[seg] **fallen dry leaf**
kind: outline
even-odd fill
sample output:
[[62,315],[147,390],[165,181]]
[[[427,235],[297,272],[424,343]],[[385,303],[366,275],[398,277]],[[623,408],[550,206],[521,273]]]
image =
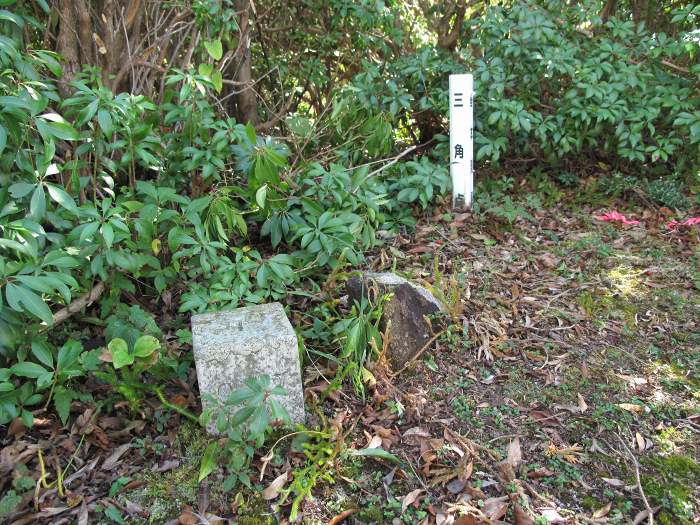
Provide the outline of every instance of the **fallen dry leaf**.
[[475,517],[471,515],[466,515],[455,518],[454,525],[477,525],[478,523]]
[[404,438],[412,437],[429,438],[431,434],[426,429],[419,427],[412,427],[405,431],[402,436]]
[[178,518],[178,523],[181,525],[198,525],[199,520],[193,513],[190,507],[186,506],[185,505],[185,509]]
[[544,517],[550,525],[553,525],[568,522],[568,519],[563,517],[558,513],[557,509],[551,508],[541,508],[537,510],[543,518]]
[[425,490],[421,489],[415,489],[407,494],[402,501],[402,514],[405,513],[409,506],[416,502],[421,494]]
[[514,502],[514,506],[513,513],[515,525],[534,525],[534,521],[530,515],[518,502]]
[[624,487],[625,483],[621,480],[614,478],[609,478],[601,477],[600,479],[606,483],[612,486],[617,487]]
[[370,449],[377,448],[381,448],[382,444],[382,439],[380,436],[376,435],[371,438],[366,447],[366,448]]
[[612,502],[609,502],[608,504],[601,508],[596,510],[592,515],[593,520],[594,519],[599,519],[607,515],[610,511],[612,506]]
[[643,407],[639,405],[630,403],[621,403],[616,405],[624,410],[634,413],[640,413],[643,411]]
[[506,514],[508,508],[509,502],[508,496],[504,496],[500,497],[495,497],[489,498],[484,501],[483,511],[490,519],[494,520],[498,520]]
[[131,447],[131,443],[127,443],[118,447],[104,462],[102,466],[102,470],[111,470],[115,468],[119,460]]
[[269,486],[264,489],[262,493],[262,497],[266,500],[271,500],[277,498],[282,488],[283,488],[287,481],[288,476],[287,472],[285,472],[273,480]]
[[[643,521],[648,519],[649,515],[649,511],[645,509],[637,513],[633,521],[633,525],[638,525],[643,522]],[[656,507],[651,509],[654,514],[658,509],[660,507]]]
[[510,442],[507,448],[507,456],[506,461],[516,470],[522,459],[522,455],[520,445],[520,441],[518,437]]
[[582,413],[584,413],[588,408],[588,406],[585,400],[581,394],[579,392],[578,397],[578,405],[581,412]]
[[330,520],[328,521],[327,525],[336,525],[340,523],[350,516],[358,511],[358,509],[348,509],[335,516]]

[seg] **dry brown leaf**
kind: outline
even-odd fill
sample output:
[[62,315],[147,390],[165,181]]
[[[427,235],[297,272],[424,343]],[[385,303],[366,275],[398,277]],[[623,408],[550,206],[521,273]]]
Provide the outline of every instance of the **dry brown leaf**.
[[616,405],[624,410],[634,413],[640,413],[643,411],[643,407],[639,405],[630,403],[621,403]]
[[288,476],[287,472],[285,472],[273,480],[269,486],[264,489],[262,493],[262,497],[266,500],[271,500],[277,498],[282,488],[283,488],[287,481]]
[[80,509],[78,513],[78,521],[77,525],[88,525],[89,514],[87,504],[84,498]]
[[199,520],[191,510],[191,507],[185,506],[183,511],[179,517],[178,516],[178,521],[180,525],[198,525]]
[[458,479],[462,481],[467,481],[471,476],[473,472],[473,463],[474,462],[470,461],[464,465],[464,460],[461,460],[458,469]]
[[552,476],[556,474],[555,472],[545,467],[543,467],[536,470],[527,473],[527,477],[533,479],[537,479],[545,477]]
[[409,506],[416,502],[421,494],[425,490],[421,489],[415,489],[407,494],[402,501],[402,514],[405,513]]
[[333,517],[326,525],[336,525],[344,521],[345,519],[358,511],[358,509],[348,509]]
[[412,427],[404,432],[402,436],[404,438],[413,437],[426,438],[430,438],[430,433],[426,429],[419,427]]
[[113,469],[116,467],[119,460],[131,447],[131,443],[127,443],[118,447],[104,462],[102,466],[102,470],[106,470],[108,471]]
[[621,480],[614,478],[609,478],[601,477],[600,479],[606,483],[612,486],[617,487],[624,487],[625,483]]
[[646,447],[646,442],[643,436],[638,432],[636,432],[636,436],[635,434],[637,446],[639,451],[644,451]]
[[519,503],[515,502],[514,505],[513,513],[515,525],[534,525],[534,521],[530,515]]
[[376,435],[371,438],[366,447],[367,448],[369,449],[380,448],[382,447],[382,439],[380,436]]
[[612,502],[609,502],[608,504],[601,508],[597,510],[592,514],[592,518],[595,519],[599,519],[607,515],[610,511],[612,506]]
[[438,511],[435,517],[436,525],[452,525],[454,522],[454,516],[443,511]]
[[506,514],[508,508],[509,502],[508,496],[504,496],[500,497],[495,497],[489,498],[484,501],[483,511],[490,519],[494,520],[498,520]]
[[454,524],[455,525],[476,525],[478,524],[477,520],[474,516],[470,515],[465,515],[459,517],[455,519]]
[[507,456],[506,460],[515,470],[522,460],[522,456],[519,437],[517,437],[510,442],[507,448]]
[[[637,513],[633,521],[633,525],[638,525],[643,522],[643,521],[648,519],[649,515],[649,511],[645,509]],[[651,509],[654,514],[658,509],[660,507],[656,507]]]
[[588,408],[588,406],[585,400],[581,394],[579,394],[581,393],[577,394],[578,398],[578,405],[581,412],[582,413],[584,413]]
[[563,523],[567,523],[569,520],[565,518],[558,513],[557,509],[551,508],[542,508],[537,510],[543,518],[544,517],[551,525]]
[[15,440],[21,437],[26,433],[27,429],[20,417],[16,417],[10,424],[7,431],[7,435],[8,437],[12,436]]

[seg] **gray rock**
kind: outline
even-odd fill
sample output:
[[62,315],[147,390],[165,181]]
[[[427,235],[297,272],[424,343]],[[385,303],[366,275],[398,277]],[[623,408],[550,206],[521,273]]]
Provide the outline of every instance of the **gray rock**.
[[[221,312],[194,315],[191,320],[193,348],[200,392],[225,402],[230,393],[243,386],[246,379],[269,375],[273,386],[280,385],[286,389],[288,395],[277,398],[289,413],[293,422],[304,423],[305,419],[303,392],[297,337],[280,303],[270,303]],[[207,409],[207,402],[202,399],[203,408]],[[209,433],[214,433],[210,427]]]
[[401,368],[423,348],[432,335],[430,326],[423,316],[429,316],[445,309],[442,303],[434,297],[430,291],[395,274],[387,272],[383,273],[367,272],[358,277],[351,277],[346,284],[349,298],[359,301],[364,295],[374,302],[377,291],[381,294],[392,293],[392,298],[385,303],[380,326],[383,332],[390,321],[390,341],[388,349],[388,357],[391,364],[395,369]]

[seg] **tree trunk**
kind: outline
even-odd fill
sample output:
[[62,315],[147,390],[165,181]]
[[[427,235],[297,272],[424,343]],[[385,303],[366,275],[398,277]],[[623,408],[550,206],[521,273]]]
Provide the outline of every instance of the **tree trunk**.
[[253,125],[259,124],[256,95],[253,85],[252,68],[250,19],[250,0],[237,0],[236,5],[238,13],[238,22],[240,30],[240,43],[237,60],[237,80],[240,85],[239,91],[236,97],[237,107],[237,116],[239,121],[245,123],[250,123]]
[[62,80],[58,84],[59,91],[62,97],[68,97],[72,91],[68,83],[74,79],[81,69],[81,56],[76,29],[77,25],[77,17],[72,0],[59,0],[58,6],[59,14],[59,27],[56,44],[56,50],[64,59]]

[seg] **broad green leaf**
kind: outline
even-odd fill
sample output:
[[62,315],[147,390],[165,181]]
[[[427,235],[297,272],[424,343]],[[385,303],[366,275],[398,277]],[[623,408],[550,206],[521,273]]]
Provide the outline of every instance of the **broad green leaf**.
[[214,40],[212,41],[205,41],[204,45],[209,55],[215,60],[220,60],[223,55],[223,48],[221,40]]
[[160,343],[157,338],[149,335],[145,335],[138,338],[135,343],[134,348],[134,355],[138,357],[147,357],[151,355],[154,351],[160,348]]
[[41,221],[44,217],[46,209],[46,200],[44,191],[42,185],[37,185],[33,192],[32,197],[30,201],[30,213],[37,221]]
[[217,459],[219,448],[218,442],[214,441],[207,446],[203,455],[199,471],[198,482],[200,482],[213,472],[217,466]]
[[98,112],[98,122],[101,129],[105,136],[110,137],[114,131],[113,122],[110,112],[105,109],[100,109]]
[[67,423],[70,412],[70,406],[74,396],[72,391],[62,386],[58,386],[55,390],[53,399],[54,405],[64,426]]
[[34,421],[34,417],[32,413],[28,410],[23,410],[21,414],[21,419],[25,426],[29,428],[33,426]]
[[226,406],[233,406],[238,405],[252,398],[256,394],[250,387],[244,386],[237,389],[229,395],[226,401]]
[[2,126],[0,126],[0,153],[1,155],[6,146],[7,142],[7,133],[6,129]]
[[31,362],[26,361],[24,362],[18,363],[11,367],[12,373],[16,376],[30,378],[35,379],[47,373],[47,370],[38,364]]
[[109,505],[104,511],[105,516],[106,516],[111,520],[121,525],[126,524],[126,522],[123,517],[121,513],[115,506]]
[[47,122],[41,119],[35,119],[38,131],[46,138],[53,137],[63,140],[71,141],[79,139],[79,134],[72,126],[64,122]]
[[108,223],[104,223],[101,228],[101,232],[107,248],[111,248],[114,240],[114,232],[113,227]]
[[278,420],[288,424],[290,423],[291,419],[288,412],[284,406],[280,402],[273,398],[271,398],[268,400],[270,407],[270,415],[273,420]]
[[401,463],[401,460],[396,456],[380,448],[364,448],[366,449],[357,450],[352,453],[353,456],[366,457],[370,457],[378,459],[382,459],[396,463]]
[[41,297],[29,289],[23,286],[17,286],[12,283],[8,283],[6,287],[6,297],[10,306],[17,310],[16,305],[21,304],[22,310],[30,313],[40,319],[48,325],[53,324],[53,317],[50,309],[46,304]]
[[34,340],[31,344],[32,353],[36,359],[49,368],[53,368],[53,355],[50,348],[47,343],[39,340]]
[[83,350],[83,346],[79,341],[73,340],[69,340],[60,348],[57,357],[57,369],[62,370],[69,369],[74,366]]
[[252,406],[247,406],[238,410],[234,415],[231,420],[231,425],[234,429],[238,427],[249,419],[253,415],[256,410],[256,408]]
[[265,208],[266,199],[268,186],[266,184],[262,186],[256,191],[255,198],[256,202],[260,208]]
[[112,362],[115,370],[127,365],[133,364],[134,360],[134,355],[130,354],[128,348],[126,341],[120,338],[115,338],[110,341],[108,345],[108,349],[112,357]]
[[53,200],[66,209],[71,212],[75,215],[79,215],[79,211],[77,207],[73,198],[63,189],[56,185],[51,184],[47,184],[46,186],[50,196]]
[[211,75],[211,80],[217,93],[221,93],[223,86],[223,76],[221,72],[222,71],[216,70],[218,71],[214,71]]
[[27,195],[34,190],[37,185],[35,184],[26,183],[22,182],[12,184],[9,188],[10,192],[14,198],[21,198]]
[[3,9],[0,12],[0,21],[4,20],[9,21],[17,25],[18,27],[23,28],[24,26],[24,20],[22,17],[15,14],[7,10]]
[[249,428],[251,436],[255,439],[258,436],[263,435],[270,422],[270,418],[267,409],[263,406],[258,406],[255,411],[249,423]]

